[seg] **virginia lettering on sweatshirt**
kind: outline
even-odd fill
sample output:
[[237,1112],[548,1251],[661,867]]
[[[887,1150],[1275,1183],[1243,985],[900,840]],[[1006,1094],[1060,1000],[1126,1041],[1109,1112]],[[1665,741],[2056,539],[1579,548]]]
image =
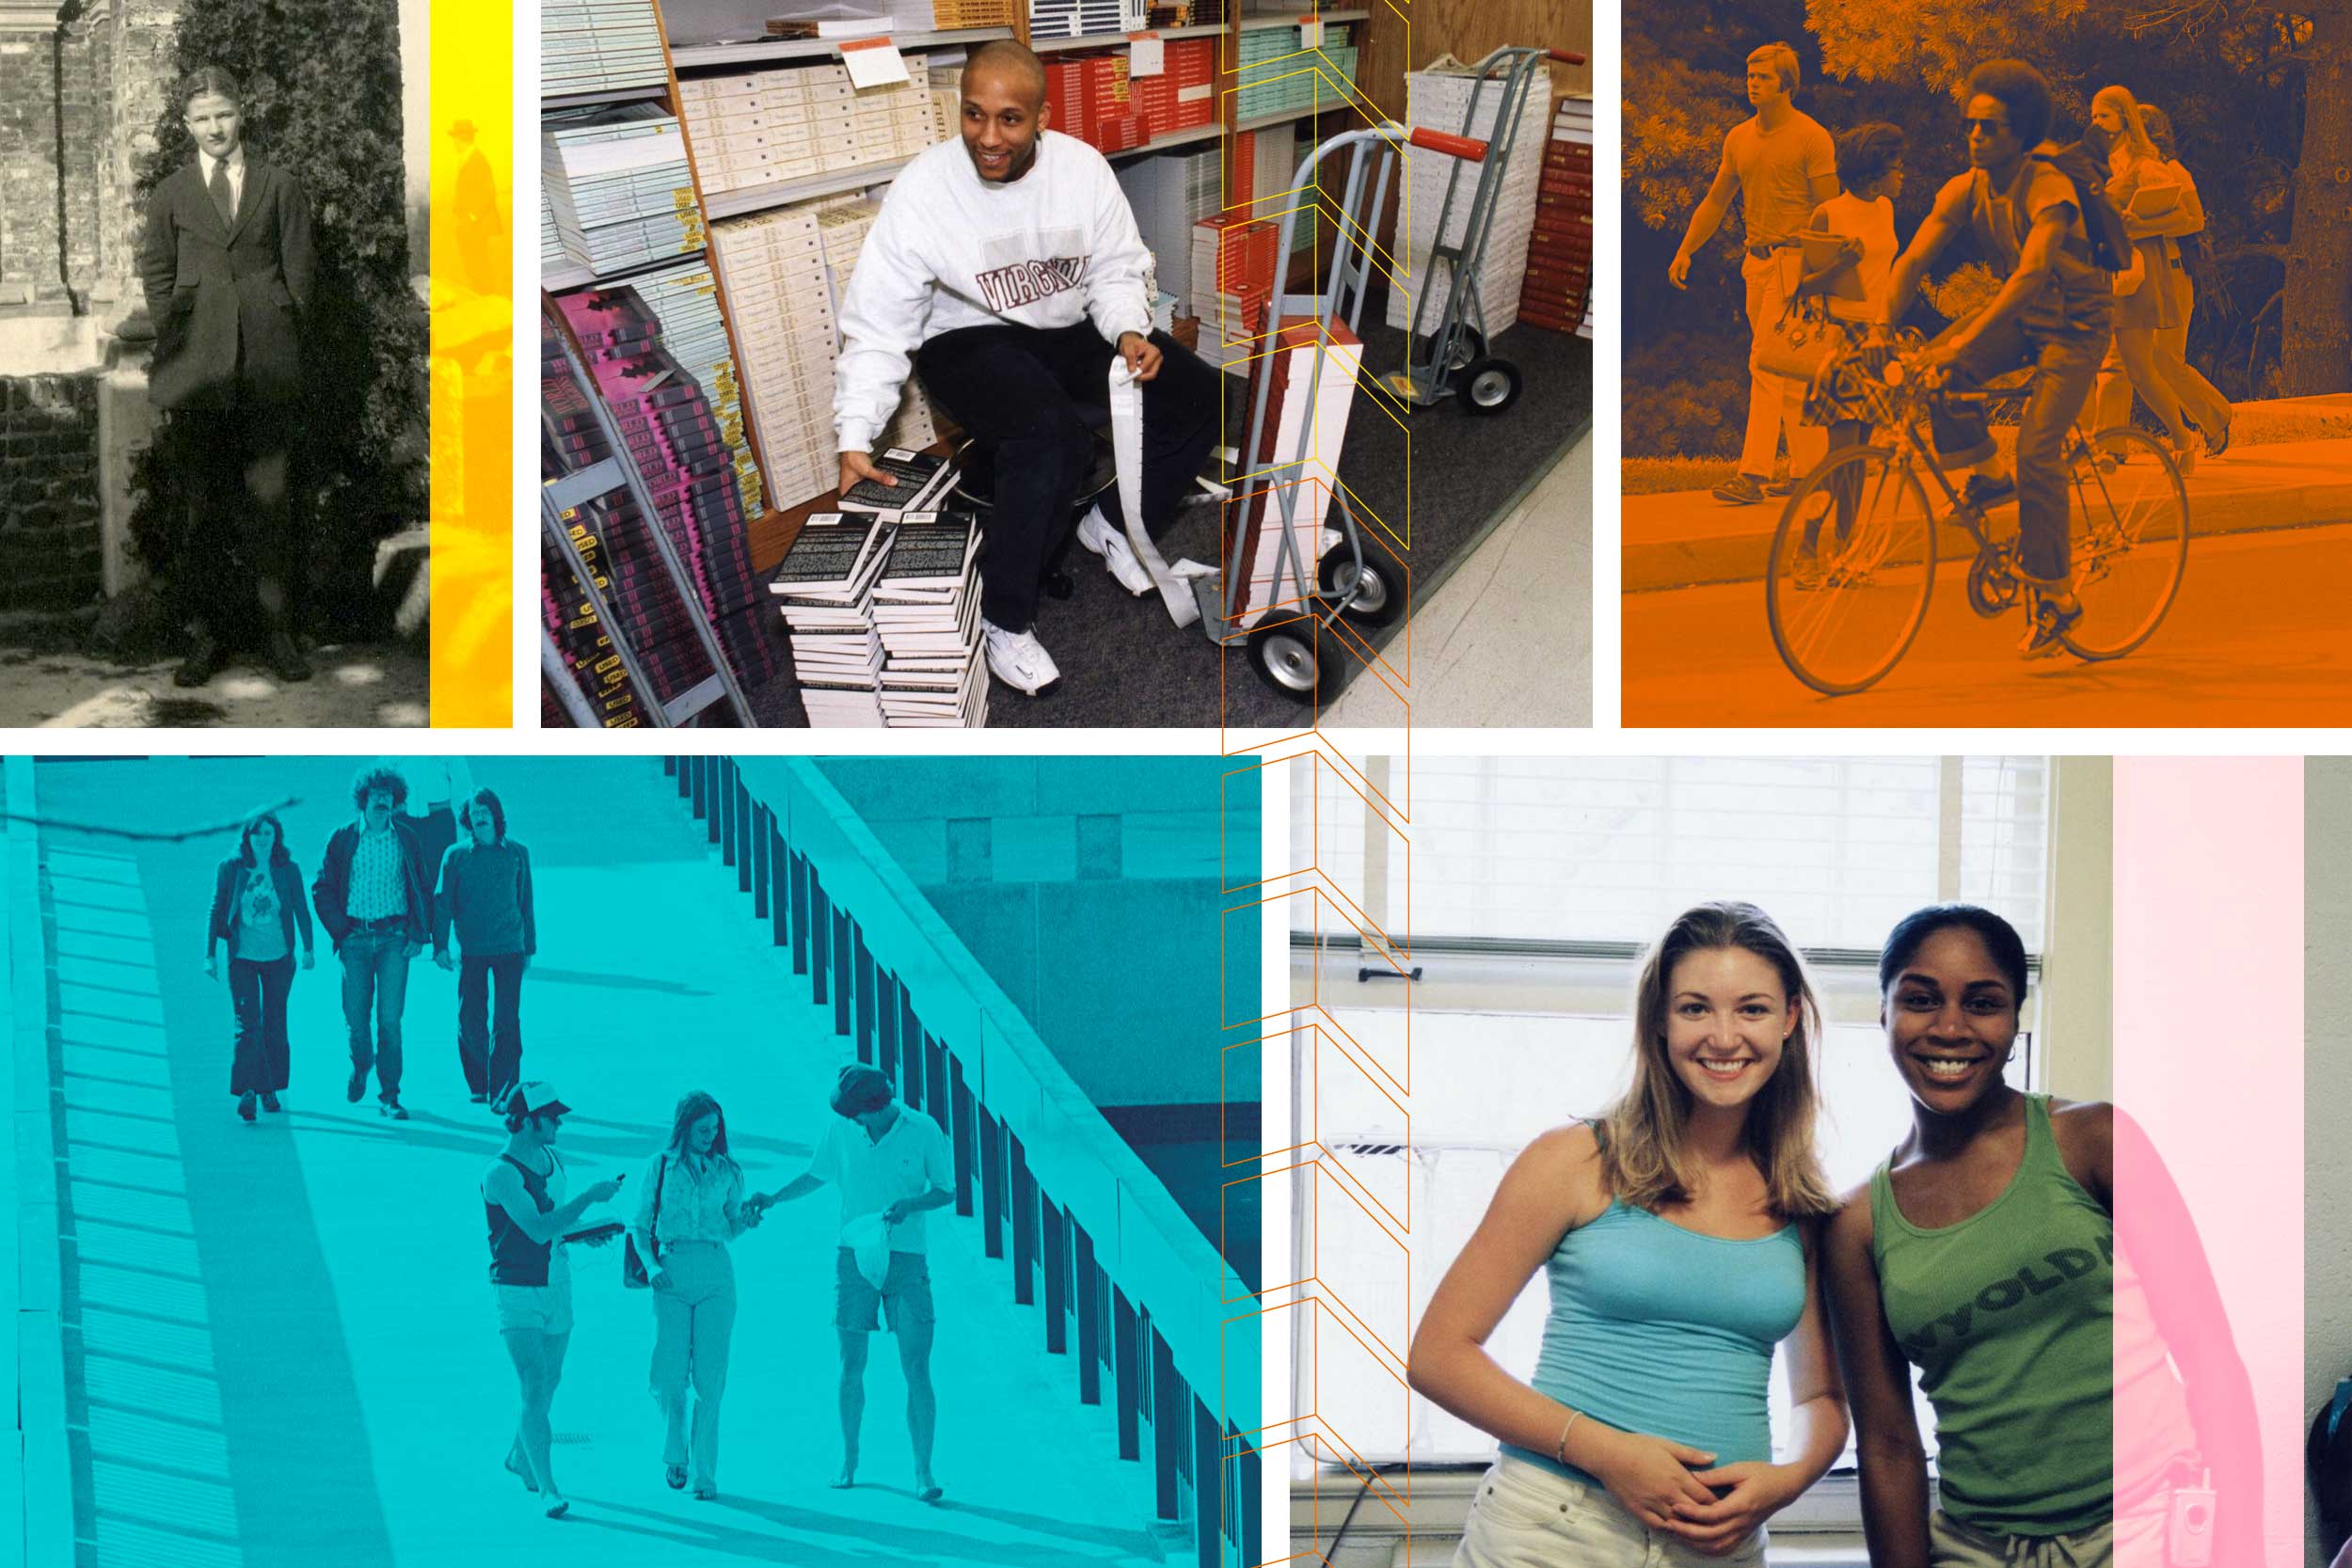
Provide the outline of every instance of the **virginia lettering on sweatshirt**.
[[1000,184],[980,180],[960,138],[931,148],[912,161],[890,187],[843,298],[834,408],[837,450],[866,452],[895,410],[916,349],[931,338],[968,326],[1015,325],[1052,330],[1089,320],[1109,345],[1126,332],[1151,332],[1151,302],[1143,284],[1150,258],[1108,161],[1084,142],[1049,131],[1041,135],[1036,160],[1023,179]]

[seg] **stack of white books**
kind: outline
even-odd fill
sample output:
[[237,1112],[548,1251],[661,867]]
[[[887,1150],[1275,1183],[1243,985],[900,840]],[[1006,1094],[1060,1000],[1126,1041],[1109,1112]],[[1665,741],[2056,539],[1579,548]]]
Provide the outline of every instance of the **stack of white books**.
[[845,67],[834,62],[788,65],[748,72],[680,79],[678,97],[703,187],[707,193],[751,188],[873,165],[884,166],[912,157],[938,140],[929,71],[912,70],[911,80],[861,89],[851,86]]
[[542,121],[543,190],[564,253],[600,278],[661,259],[701,251],[706,239],[677,119],[648,103],[551,115]]
[[888,560],[871,593],[871,614],[885,657],[878,679],[884,721],[893,727],[981,727],[985,721],[988,681],[980,646],[979,588],[977,566],[981,536],[975,521],[961,512],[916,511],[904,514],[892,539]]
[[[1402,153],[1406,172],[1399,232],[1406,270],[1390,294],[1386,319],[1391,326],[1409,329],[1420,296],[1431,295],[1421,321],[1424,333],[1436,328],[1450,285],[1450,268],[1430,259],[1449,179],[1458,164],[1460,176],[1447,221],[1446,244],[1460,245],[1470,238],[1468,221],[1483,166],[1425,149],[1406,148]],[[1549,105],[1540,77],[1521,104],[1515,150],[1502,172],[1477,285],[1488,337],[1493,339],[1517,321],[1537,203]],[[1434,70],[1407,73],[1406,123],[1494,142],[1503,95],[1492,81],[1478,95],[1477,118],[1463,129],[1476,78],[1464,71]]]
[[1120,161],[1113,166],[1145,243],[1155,259],[1158,284],[1188,310],[1192,293],[1193,225],[1223,210],[1222,150],[1212,144],[1201,150],[1175,151]]
[[548,97],[660,86],[667,81],[660,29],[652,0],[544,0],[540,9],[542,94]]
[[795,674],[812,727],[881,727],[884,721],[878,687],[883,662],[883,646],[874,626],[872,593],[888,559],[894,523],[860,515],[818,514],[808,517],[769,583],[786,622]]
[[718,306],[716,282],[707,258],[699,253],[690,259],[631,276],[628,282],[661,324],[663,345],[703,388],[732,453],[747,516],[757,517],[764,510],[761,476],[752,458],[746,436],[746,416],[739,371]]
[[839,339],[818,235],[818,214],[808,206],[794,206],[713,225],[714,247],[743,355],[746,389],[766,463],[771,490],[780,505],[792,506],[832,488],[838,478],[832,426],[834,361]]
[[1053,38],[1108,35],[1142,31],[1149,23],[1147,0],[1029,0],[1031,38]]

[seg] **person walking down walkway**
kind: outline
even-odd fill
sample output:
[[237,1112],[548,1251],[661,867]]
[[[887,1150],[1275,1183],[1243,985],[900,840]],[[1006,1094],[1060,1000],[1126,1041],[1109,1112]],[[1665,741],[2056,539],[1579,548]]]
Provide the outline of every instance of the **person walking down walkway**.
[[[458,1043],[462,1068],[473,1103],[487,1103],[519,1078],[521,1051],[519,989],[535,946],[535,924],[530,858],[525,846],[508,836],[503,804],[495,793],[484,788],[464,803],[458,816],[459,836],[441,859],[434,908],[433,934],[436,963],[458,971]],[[450,951],[453,928],[460,954],[454,958]]]
[[[546,1082],[515,1085],[499,1106],[511,1135],[480,1182],[487,1221],[491,1280],[501,1335],[518,1375],[523,1409],[503,1465],[542,1499],[546,1515],[558,1518],[569,1509],[552,1473],[550,1409],[574,1326],[564,1234],[588,1208],[617,1196],[623,1178],[601,1180],[567,1200],[564,1165],[555,1148],[562,1119],[571,1110]],[[586,1243],[601,1246],[609,1236]]]
[[649,1268],[657,1331],[650,1389],[665,1418],[663,1461],[666,1483],[674,1490],[691,1485],[694,1497],[707,1501],[715,1497],[719,1416],[738,1302],[727,1243],[760,1222],[761,1210],[745,1201],[743,1173],[729,1152],[723,1110],[709,1094],[693,1090],[679,1100],[669,1142],[645,1169],[632,1230],[641,1255]]
[[408,966],[427,940],[432,906],[430,876],[420,841],[400,810],[408,793],[405,777],[387,764],[363,768],[352,784],[357,820],[339,828],[330,838],[311,892],[320,923],[327,932],[343,968],[342,1002],[352,1065],[345,1096],[355,1104],[364,1093],[371,1069],[377,1075],[381,1115],[393,1119],[409,1119],[398,1098],[402,1075],[402,1030]]
[[238,1116],[253,1122],[257,1099],[262,1110],[274,1114],[282,1110],[278,1096],[289,1084],[287,1003],[296,961],[294,954],[298,936],[301,969],[314,964],[314,927],[298,870],[285,847],[282,825],[275,813],[262,812],[243,824],[238,852],[219,863],[209,917],[206,954],[207,975],[219,978],[218,950],[225,942],[230,956],[228,980],[233,1003],[236,1029],[230,1092],[238,1099]]
[[1685,289],[1692,257],[1719,229],[1736,193],[1740,200],[1745,229],[1745,309],[1752,333],[1750,398],[1739,474],[1713,492],[1725,504],[1751,505],[1785,489],[1768,488],[1781,436],[1788,435],[1791,474],[1801,481],[1827,453],[1827,431],[1803,422],[1804,384],[1756,368],[1756,349],[1775,331],[1804,268],[1795,237],[1817,209],[1838,193],[1836,150],[1828,131],[1792,104],[1799,83],[1799,57],[1787,42],[1773,42],[1751,52],[1746,65],[1746,92],[1756,112],[1727,133],[1715,180],[1692,216],[1668,272],[1675,288]]
[[836,1313],[841,1358],[839,1405],[845,1456],[834,1487],[855,1485],[869,1335],[885,1320],[896,1338],[908,1391],[907,1414],[919,1499],[936,1502],[943,1493],[930,1469],[937,1404],[928,1365],[936,1319],[928,1269],[924,1212],[955,1201],[955,1175],[947,1138],[935,1120],[895,1101],[886,1076],[874,1067],[855,1064],[843,1068],[830,1101],[838,1119],[827,1126],[805,1171],[774,1193],[754,1198],[757,1210],[799,1198],[830,1182],[840,1192],[841,1237],[835,1259]]

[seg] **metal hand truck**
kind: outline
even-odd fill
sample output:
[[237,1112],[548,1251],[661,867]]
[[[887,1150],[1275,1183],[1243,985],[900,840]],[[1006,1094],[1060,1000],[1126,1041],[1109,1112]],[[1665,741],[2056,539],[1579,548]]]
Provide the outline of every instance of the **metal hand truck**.
[[1451,167],[1435,230],[1436,243],[1423,266],[1447,265],[1449,277],[1436,329],[1424,336],[1422,324],[1436,292],[1424,283],[1417,297],[1406,345],[1406,368],[1383,378],[1381,384],[1410,410],[1459,393],[1470,412],[1497,415],[1513,405],[1522,390],[1521,373],[1511,361],[1488,356],[1486,318],[1477,280],[1527,99],[1538,82],[1549,83],[1546,59],[1581,66],[1587,56],[1559,49],[1504,46],[1478,61],[1460,135],[1471,138],[1486,87],[1497,83],[1501,92],[1488,155],[1482,160],[1461,243],[1449,245],[1446,238],[1463,167],[1458,161]]
[[[1271,689],[1297,702],[1311,702],[1337,668],[1334,640],[1321,634],[1340,616],[1367,628],[1391,623],[1405,609],[1404,584],[1389,565],[1368,555],[1345,488],[1333,484],[1328,495],[1340,540],[1311,566],[1297,536],[1300,494],[1316,429],[1311,413],[1332,350],[1332,327],[1343,319],[1351,336],[1358,327],[1390,173],[1404,142],[1474,163],[1487,156],[1487,145],[1477,139],[1389,122],[1339,135],[1319,144],[1301,161],[1292,189],[1312,190],[1318,164],[1344,147],[1350,154],[1327,289],[1311,294],[1289,294],[1284,287],[1299,208],[1282,214],[1264,339],[1269,364],[1256,379],[1245,442],[1238,451],[1232,485],[1238,504],[1248,509],[1251,490],[1270,490],[1264,523],[1279,526],[1272,586],[1263,605],[1244,603],[1252,566],[1238,546],[1248,529],[1236,529],[1220,575],[1193,579],[1202,626],[1211,641],[1224,647],[1246,641],[1254,669]],[[1273,381],[1271,356],[1279,353],[1283,319],[1291,308],[1311,315],[1316,338],[1306,385],[1290,388],[1309,409],[1293,452],[1252,469],[1275,434],[1267,426]],[[1369,195],[1368,222],[1353,221]]]

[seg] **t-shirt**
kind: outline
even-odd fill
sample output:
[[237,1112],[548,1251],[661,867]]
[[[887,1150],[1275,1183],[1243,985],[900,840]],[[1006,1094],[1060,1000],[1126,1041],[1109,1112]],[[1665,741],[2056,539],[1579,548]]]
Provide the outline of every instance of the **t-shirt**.
[[1873,322],[1880,319],[1898,247],[1892,201],[1884,196],[1867,201],[1851,193],[1842,193],[1816,210],[1813,230],[1862,240],[1863,254],[1854,270],[1867,296],[1862,302],[1830,296],[1826,306],[1831,316],[1850,321]]
[[[2071,178],[2039,157],[2028,157],[2015,182],[2004,189],[1994,189],[1988,172],[1979,168],[1967,176],[1976,185],[1971,222],[1986,260],[2004,279],[2017,272],[2025,242],[2034,223],[2043,213],[2062,207],[2068,214],[2064,244],[2058,250],[2052,281],[2026,314],[2027,327],[2057,325],[2096,333],[2106,330],[2114,313],[2109,274],[2090,261],[2090,240]],[[2042,153],[2056,150],[2055,144],[2045,142],[2034,150]]]
[[[879,1140],[871,1139],[859,1122],[834,1115],[812,1155],[807,1172],[837,1187],[840,1195],[843,1229],[854,1219],[882,1212],[898,1199],[918,1197],[930,1188],[955,1189],[955,1174],[948,1138],[934,1120],[900,1104],[896,1119]],[[925,1212],[913,1213],[889,1229],[890,1251],[918,1253],[926,1252]]]
[[241,873],[236,896],[238,928],[231,952],[236,958],[263,963],[284,958],[288,952],[284,922],[284,911],[270,866],[246,866]]
[[1776,130],[1767,134],[1755,117],[1737,125],[1725,136],[1723,160],[1740,179],[1747,245],[1770,245],[1793,235],[1804,227],[1816,206],[1812,181],[1836,173],[1834,142],[1824,128],[1805,114],[1795,112]]

